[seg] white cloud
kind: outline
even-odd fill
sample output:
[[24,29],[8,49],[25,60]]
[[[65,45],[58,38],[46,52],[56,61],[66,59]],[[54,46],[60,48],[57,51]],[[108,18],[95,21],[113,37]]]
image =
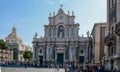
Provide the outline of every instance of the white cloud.
[[51,0],[43,0],[47,3],[49,4],[53,4],[55,3]]

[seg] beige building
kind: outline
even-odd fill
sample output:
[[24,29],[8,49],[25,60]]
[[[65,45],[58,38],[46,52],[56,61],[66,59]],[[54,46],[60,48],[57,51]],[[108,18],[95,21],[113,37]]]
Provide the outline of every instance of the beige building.
[[95,23],[91,33],[92,37],[92,43],[93,51],[92,51],[94,55],[93,54],[94,59],[93,57],[93,63],[98,64],[102,64],[102,59],[104,56],[104,40],[106,32],[107,27],[106,29],[107,25],[107,23]]
[[13,59],[13,50],[9,48],[7,49],[9,50],[2,50],[4,51],[0,50],[0,61],[12,61]]
[[25,50],[31,50],[32,52],[32,48],[30,46],[26,46],[26,45],[22,43],[22,40],[18,34],[17,34],[15,26],[12,28],[12,31],[5,39],[9,46],[9,48],[13,50],[13,60],[22,61],[24,61],[23,54]]
[[106,34],[108,34],[105,39],[105,41],[107,48],[107,52],[105,60],[106,65],[105,63],[105,65],[106,69],[110,70],[117,69],[117,71],[120,71],[120,0],[107,0],[107,18],[108,26],[107,24],[108,28],[108,33]]

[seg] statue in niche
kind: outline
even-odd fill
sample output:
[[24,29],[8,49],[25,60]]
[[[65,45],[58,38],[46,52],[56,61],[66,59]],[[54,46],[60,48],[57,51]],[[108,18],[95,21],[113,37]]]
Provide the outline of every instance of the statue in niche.
[[64,27],[63,26],[59,26],[58,31],[58,35],[56,35],[60,38],[63,38],[64,36]]

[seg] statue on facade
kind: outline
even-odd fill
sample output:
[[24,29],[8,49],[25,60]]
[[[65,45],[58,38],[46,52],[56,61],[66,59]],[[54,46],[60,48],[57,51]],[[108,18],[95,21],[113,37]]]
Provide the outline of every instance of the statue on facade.
[[38,34],[35,32],[34,38],[37,38]]
[[89,37],[89,31],[87,31],[87,37]]
[[59,34],[59,38],[63,38],[63,32],[60,32]]
[[64,30],[63,26],[60,26],[58,30],[58,36],[59,38],[63,38],[64,36]]

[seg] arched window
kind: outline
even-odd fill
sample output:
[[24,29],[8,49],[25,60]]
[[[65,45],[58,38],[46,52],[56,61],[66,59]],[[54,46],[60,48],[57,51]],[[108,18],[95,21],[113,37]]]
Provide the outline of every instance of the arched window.
[[41,48],[39,52],[40,52],[41,55],[42,51]]
[[83,54],[84,53],[83,48],[81,51],[80,49],[80,54]]

